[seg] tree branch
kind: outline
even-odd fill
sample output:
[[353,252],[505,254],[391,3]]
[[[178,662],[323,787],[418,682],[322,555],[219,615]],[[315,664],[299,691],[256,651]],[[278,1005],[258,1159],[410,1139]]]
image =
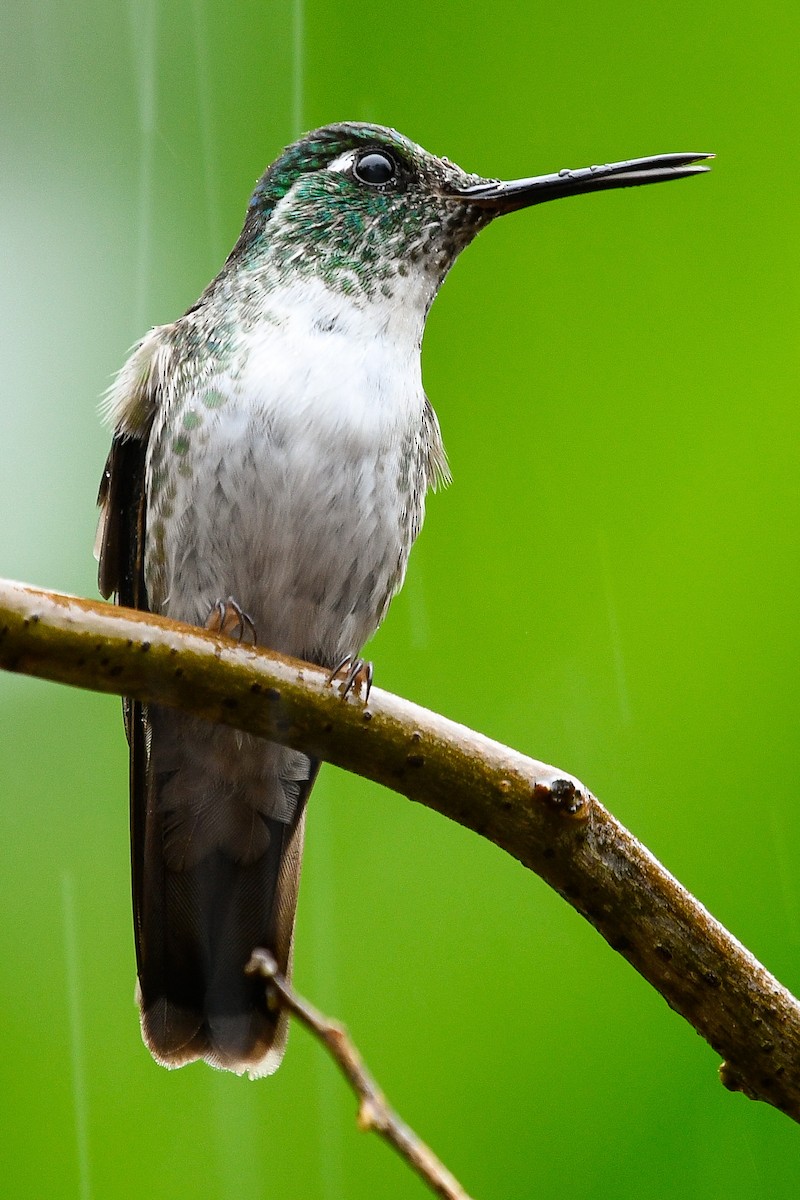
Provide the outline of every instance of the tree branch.
[[322,670],[157,617],[9,583],[0,583],[0,666],[55,681],[174,706],[305,751],[385,785],[436,810],[494,842],[548,882],[602,934],[723,1057],[722,1083],[768,1103],[800,1122],[800,1003],[623,828],[575,778],[376,688],[365,706],[355,698],[343,701]]
[[256,949],[246,968],[247,973],[262,975],[266,986],[274,988],[278,995],[278,1002],[300,1020],[325,1046],[341,1070],[359,1100],[358,1125],[362,1131],[374,1131],[385,1139],[412,1167],[437,1195],[447,1200],[471,1200],[458,1182],[432,1152],[389,1106],[342,1025],[326,1017],[306,1000],[298,995],[279,971],[273,956],[263,949]]

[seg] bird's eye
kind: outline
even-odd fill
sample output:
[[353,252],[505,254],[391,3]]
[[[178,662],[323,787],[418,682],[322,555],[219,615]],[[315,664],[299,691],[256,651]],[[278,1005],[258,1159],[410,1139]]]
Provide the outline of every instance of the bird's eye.
[[374,186],[378,186],[388,183],[396,174],[396,165],[394,159],[384,152],[370,151],[359,156],[354,165],[354,174],[359,181]]

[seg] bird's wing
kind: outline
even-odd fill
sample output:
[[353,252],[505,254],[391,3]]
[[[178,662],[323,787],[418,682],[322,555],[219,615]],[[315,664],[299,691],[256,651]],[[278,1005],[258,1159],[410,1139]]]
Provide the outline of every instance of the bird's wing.
[[100,593],[108,599],[113,593],[121,605],[147,610],[148,606],[144,582],[145,461],[148,441],[154,417],[163,394],[169,351],[162,327],[152,330],[138,343],[108,391],[103,407],[105,415],[114,423],[114,436],[101,481],[98,497],[100,512],[95,549],[99,564],[98,581]]
[[[146,507],[145,468],[148,441],[157,407],[162,398],[165,361],[161,330],[154,329],[138,343],[109,390],[104,406],[115,427],[111,448],[102,475],[98,497],[100,511],[95,548],[98,565],[98,583],[101,594],[107,599],[114,595],[119,604],[145,611],[149,609],[144,573]],[[141,703],[123,698],[123,711],[130,752],[131,851],[134,922],[138,925],[137,898],[141,893],[147,777],[147,716]]]
[[98,584],[101,594],[107,599],[115,595],[119,604],[144,610],[148,608],[143,569],[145,506],[145,471],[146,439],[117,432],[114,436],[101,481],[98,497],[100,512],[96,544],[98,563]]

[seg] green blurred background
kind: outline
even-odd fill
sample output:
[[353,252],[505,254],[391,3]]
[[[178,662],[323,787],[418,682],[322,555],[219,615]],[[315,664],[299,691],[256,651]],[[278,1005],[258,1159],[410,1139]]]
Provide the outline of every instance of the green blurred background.
[[[432,500],[405,589],[371,648],[380,684],[579,775],[790,988],[800,989],[798,746],[798,435],[797,4],[562,2],[536,7],[503,0],[473,13],[461,3],[269,3],[6,0],[0,68],[2,171],[0,574],[95,596],[94,499],[108,441],[95,404],[137,335],[188,307],[234,243],[254,179],[298,129],[345,118],[384,121],[474,171],[514,176],[666,151],[717,151],[713,175],[672,186],[586,197],[512,216],[484,234],[457,265],[429,319],[423,370],[450,452],[454,486]],[[477,1197],[797,1197],[797,1130],[785,1117],[719,1087],[716,1055],[557,896],[498,849],[406,800],[326,767],[312,799],[297,943],[298,986],[346,1022],[391,1099]],[[386,1149],[355,1131],[353,1101],[321,1050],[298,1028],[276,1078],[255,1084],[197,1066],[170,1074],[153,1065],[138,1036],[128,882],[126,747],[116,700],[6,676],[0,679],[0,1188],[4,1197],[297,1197],[307,1200],[427,1194]]]

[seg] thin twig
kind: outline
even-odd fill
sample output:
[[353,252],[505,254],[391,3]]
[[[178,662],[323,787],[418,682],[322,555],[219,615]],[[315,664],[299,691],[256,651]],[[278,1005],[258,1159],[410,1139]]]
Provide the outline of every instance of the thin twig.
[[342,699],[321,669],[154,616],[0,581],[0,667],[78,686],[177,707],[296,748],[374,780],[436,810],[495,843],[539,875],[585,917],[721,1055],[724,1086],[770,1103],[800,1123],[800,1004],[575,778],[374,687],[367,706],[356,698]]
[[328,1018],[297,993],[278,970],[276,961],[268,951],[257,948],[246,967],[247,973],[261,975],[279,997],[279,1003],[290,1011],[321,1041],[340,1068],[359,1100],[358,1125],[362,1131],[373,1131],[386,1140],[422,1178],[437,1195],[447,1200],[471,1200],[459,1183],[428,1147],[393,1110],[364,1064],[346,1029],[339,1023]]

